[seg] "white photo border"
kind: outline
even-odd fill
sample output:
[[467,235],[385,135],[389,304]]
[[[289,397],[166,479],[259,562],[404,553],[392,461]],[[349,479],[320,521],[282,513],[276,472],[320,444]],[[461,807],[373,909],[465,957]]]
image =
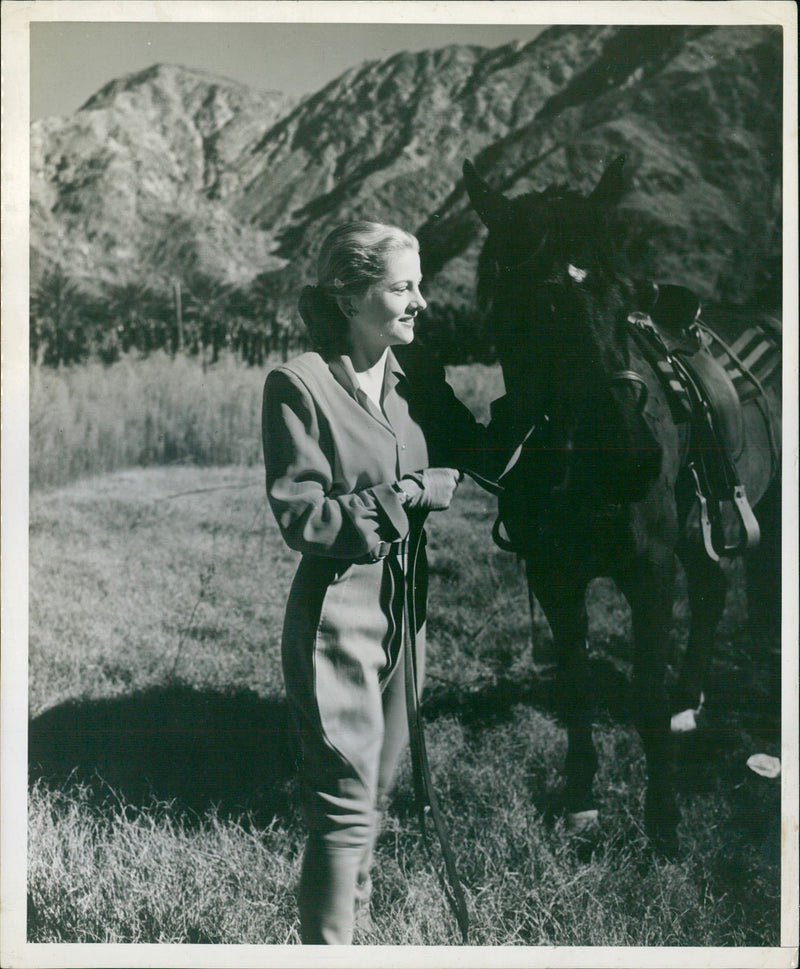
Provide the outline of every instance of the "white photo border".
[[[444,967],[584,966],[593,968],[633,966],[781,967],[797,965],[798,923],[798,543],[797,539],[798,441],[797,9],[790,0],[757,0],[724,2],[653,0],[524,2],[355,0],[336,3],[319,0],[3,0],[2,9],[2,427],[2,673],[0,689],[0,963],[7,967],[193,967],[320,966]],[[283,23],[578,24],[685,24],[776,25],[784,30],[784,225],[783,248],[784,390],[782,714],[782,911],[780,947],[764,948],[372,947],[336,948],[329,951],[305,947],[265,946],[28,944],[26,937],[27,651],[28,631],[28,233],[30,84],[29,33],[31,23],[70,21],[188,23],[279,22]]]

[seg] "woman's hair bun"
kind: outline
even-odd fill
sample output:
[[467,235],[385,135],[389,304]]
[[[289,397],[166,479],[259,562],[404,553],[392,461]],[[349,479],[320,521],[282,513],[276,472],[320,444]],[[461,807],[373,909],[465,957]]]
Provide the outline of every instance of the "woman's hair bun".
[[298,302],[298,310],[307,328],[314,349],[321,353],[335,352],[340,349],[341,341],[346,331],[347,321],[334,298],[318,285],[307,285],[302,289]]

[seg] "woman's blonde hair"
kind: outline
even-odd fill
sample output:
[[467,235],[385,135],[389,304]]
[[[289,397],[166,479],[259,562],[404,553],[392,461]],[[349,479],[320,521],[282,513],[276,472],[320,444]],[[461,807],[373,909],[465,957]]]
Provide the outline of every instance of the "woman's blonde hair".
[[338,302],[338,298],[363,295],[369,287],[382,278],[386,270],[386,258],[389,253],[405,249],[419,250],[418,240],[411,234],[398,227],[377,222],[360,220],[346,223],[332,230],[322,243],[317,262],[317,285],[304,287],[298,302],[298,309],[308,329],[314,349],[324,354],[343,351],[349,323]]

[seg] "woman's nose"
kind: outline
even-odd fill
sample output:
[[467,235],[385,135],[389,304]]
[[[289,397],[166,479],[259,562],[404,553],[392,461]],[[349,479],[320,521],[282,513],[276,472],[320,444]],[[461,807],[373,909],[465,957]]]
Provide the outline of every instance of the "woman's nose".
[[415,287],[412,293],[412,301],[419,311],[423,310],[427,307],[427,303],[418,287]]

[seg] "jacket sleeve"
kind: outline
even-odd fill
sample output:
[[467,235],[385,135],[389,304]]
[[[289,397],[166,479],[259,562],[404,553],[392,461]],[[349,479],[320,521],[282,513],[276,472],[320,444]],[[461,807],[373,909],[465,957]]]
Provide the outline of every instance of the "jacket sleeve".
[[490,463],[489,446],[486,427],[477,420],[467,406],[458,398],[447,380],[444,366],[424,344],[416,342],[407,347],[395,348],[395,354],[400,361],[414,390],[411,405],[412,415],[424,429],[432,466],[451,467],[463,472],[475,471],[485,476]]
[[321,443],[322,428],[313,398],[300,379],[285,371],[275,370],[268,375],[263,395],[262,428],[268,499],[284,539],[290,547],[303,553],[346,559],[376,561],[388,553],[388,543],[408,536],[408,520],[398,491],[393,482],[379,483],[355,493],[334,494],[331,463]]

